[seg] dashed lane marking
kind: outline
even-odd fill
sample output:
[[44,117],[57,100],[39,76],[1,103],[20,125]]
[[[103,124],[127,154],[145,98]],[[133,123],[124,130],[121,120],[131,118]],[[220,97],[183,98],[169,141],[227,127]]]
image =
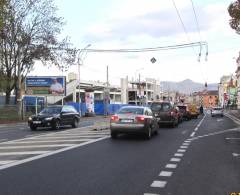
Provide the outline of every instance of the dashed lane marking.
[[175,153],[174,156],[179,157],[185,156],[181,153]]
[[184,143],[181,145],[185,146],[189,146],[191,144],[189,143]]
[[161,195],[159,194],[147,193],[142,194],[145,195]]
[[184,149],[178,149],[177,152],[181,152],[179,153],[183,152],[183,153],[187,151]]
[[166,186],[167,182],[165,181],[155,181],[151,184],[151,188],[152,187],[164,188]]
[[194,137],[195,136],[195,132],[193,132],[190,136],[190,137]]
[[171,177],[173,173],[174,172],[166,171],[161,171],[159,175],[159,176],[166,177]]
[[240,140],[240,138],[226,138],[224,139],[231,140]]
[[[92,140],[93,139],[66,139],[62,140],[64,139],[58,140],[54,140],[51,139],[47,140],[32,140],[18,141],[14,143],[17,144],[27,144],[42,143],[51,143],[49,142],[53,143],[57,143],[64,142],[64,143],[69,142],[84,142]],[[5,143],[8,144],[10,143]]]
[[180,162],[182,160],[179,158],[171,158],[170,161],[173,162]]
[[187,147],[189,146],[180,146],[180,148],[185,149],[189,148]]
[[233,156],[236,157],[240,157],[240,154],[236,153],[232,153]]
[[177,164],[168,164],[164,167],[168,168],[173,169],[177,168]]

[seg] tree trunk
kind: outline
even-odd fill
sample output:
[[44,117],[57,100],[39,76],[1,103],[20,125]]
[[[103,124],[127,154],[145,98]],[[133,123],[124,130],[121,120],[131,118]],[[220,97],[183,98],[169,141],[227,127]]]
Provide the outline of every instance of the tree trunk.
[[5,100],[5,104],[8,105],[10,104],[10,99],[11,91],[10,90],[6,90],[5,94],[6,92]]

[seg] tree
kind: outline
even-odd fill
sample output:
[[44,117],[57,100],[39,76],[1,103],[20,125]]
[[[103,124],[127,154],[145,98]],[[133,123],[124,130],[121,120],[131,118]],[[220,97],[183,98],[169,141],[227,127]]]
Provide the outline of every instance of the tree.
[[240,0],[238,0],[234,2],[229,5],[228,10],[229,14],[231,18],[229,23],[232,29],[234,29],[239,35],[240,33]]
[[1,43],[0,48],[0,71],[6,80],[6,91],[5,89],[6,96],[5,103],[8,104],[10,100],[10,95],[12,90],[15,89],[16,93],[16,99],[21,98],[21,87],[24,79],[33,67],[36,61],[40,61],[45,65],[55,65],[59,67],[64,64],[70,65],[74,62],[76,54],[76,49],[69,49],[70,45],[69,38],[65,38],[59,41],[58,38],[64,24],[63,18],[57,17],[56,13],[57,9],[53,2],[55,0],[4,0],[4,4],[2,8],[1,16],[2,20],[2,26],[0,36]]

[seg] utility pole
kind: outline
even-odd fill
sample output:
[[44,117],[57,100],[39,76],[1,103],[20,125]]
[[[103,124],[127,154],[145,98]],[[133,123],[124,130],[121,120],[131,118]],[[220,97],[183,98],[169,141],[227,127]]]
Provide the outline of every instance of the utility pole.
[[140,72],[139,74],[139,105],[141,105],[141,93],[140,80]]
[[107,86],[105,90],[105,94],[104,97],[105,95],[104,100],[104,115],[107,116],[108,114],[108,105],[109,103],[108,102],[110,97],[108,96],[110,96],[109,87],[109,72],[108,67],[107,65],[106,76]]

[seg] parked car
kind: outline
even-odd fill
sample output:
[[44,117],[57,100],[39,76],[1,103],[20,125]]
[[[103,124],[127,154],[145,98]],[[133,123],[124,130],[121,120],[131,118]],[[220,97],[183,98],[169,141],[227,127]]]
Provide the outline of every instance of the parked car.
[[117,138],[118,134],[123,133],[140,133],[145,134],[148,139],[150,139],[153,133],[157,134],[158,132],[158,127],[156,118],[154,117],[152,112],[150,108],[146,107],[136,106],[125,106],[121,108],[120,108],[118,112],[112,116],[111,115],[110,124],[110,130],[112,139]]
[[73,106],[67,105],[63,105],[65,106],[50,106],[42,110],[38,115],[34,115],[28,118],[28,124],[31,130],[35,130],[39,127],[50,127],[53,129],[57,130],[61,127],[60,126],[66,125],[70,125],[74,128],[77,127],[80,120],[80,116],[79,114]]
[[178,107],[180,112],[182,113],[184,121],[185,120],[190,120],[191,118],[191,114],[189,110],[188,105],[184,104],[186,105],[184,105],[180,104],[182,105],[177,105],[177,107]]
[[223,115],[224,112],[222,107],[213,107],[211,110],[211,115],[212,117],[217,116],[219,116],[223,117],[224,113]]
[[153,102],[150,107],[155,117],[157,118],[159,126],[161,126],[161,124],[169,124],[173,127],[177,126],[178,124],[178,114],[176,109],[172,103],[163,101],[165,102]]

